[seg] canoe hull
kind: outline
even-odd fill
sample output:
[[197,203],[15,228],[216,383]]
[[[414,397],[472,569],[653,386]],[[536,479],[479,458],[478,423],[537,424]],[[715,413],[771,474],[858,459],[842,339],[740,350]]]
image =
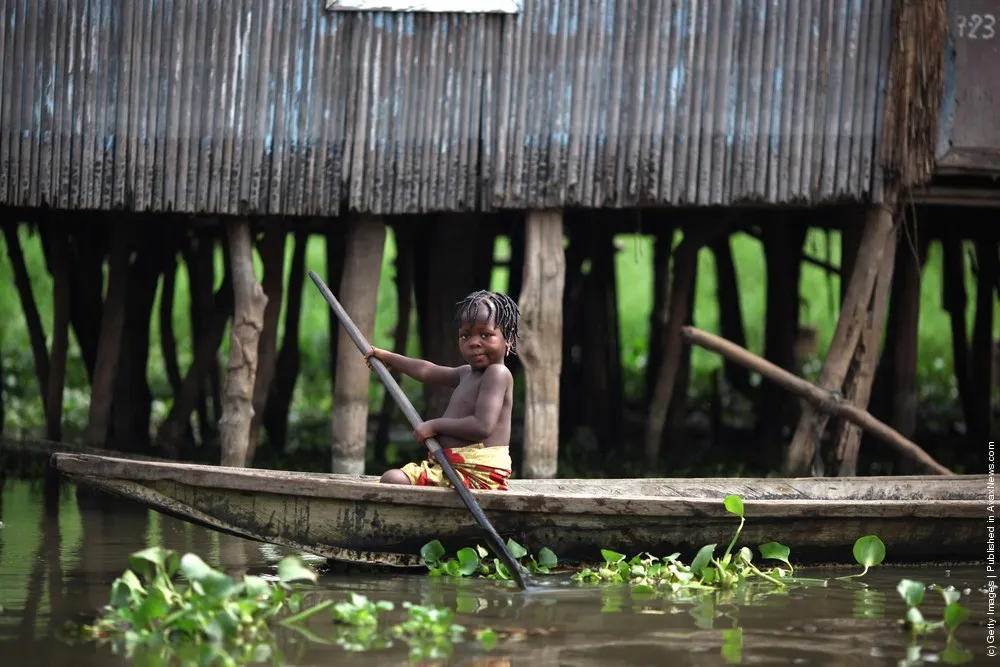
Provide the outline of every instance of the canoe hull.
[[[448,550],[485,543],[481,531],[453,491],[445,489],[390,489],[366,479],[284,473],[270,486],[252,479],[268,471],[231,472],[214,466],[186,466],[186,474],[177,474],[182,464],[133,463],[112,465],[109,458],[56,455],[56,466],[75,481],[135,500],[159,511],[221,531],[302,550],[340,561],[406,567],[420,566],[419,549],[437,537]],[[508,493],[485,492],[475,494],[500,535],[514,539],[533,553],[546,546],[564,561],[598,562],[602,547],[633,555],[644,550],[662,556],[678,551],[688,559],[704,544],[716,543],[720,553],[733,537],[740,520],[723,509],[725,484],[739,491],[744,480],[717,480],[705,482],[721,486],[713,497],[657,497],[630,495],[570,493],[564,489],[597,487],[595,483],[542,483],[535,485],[541,491]],[[985,503],[968,497],[980,479],[970,479],[965,493],[957,486],[938,493],[949,498],[859,500],[838,498],[744,499],[746,519],[738,544],[753,547],[775,540],[789,546],[796,564],[853,564],[852,547],[858,537],[875,533],[887,544],[887,562],[957,562],[982,560],[985,556]],[[797,488],[790,480],[775,489]],[[316,487],[317,478],[330,480]]]

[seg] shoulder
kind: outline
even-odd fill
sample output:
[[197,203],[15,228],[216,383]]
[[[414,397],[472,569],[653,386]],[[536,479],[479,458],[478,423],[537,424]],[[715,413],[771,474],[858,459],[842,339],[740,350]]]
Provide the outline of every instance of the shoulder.
[[513,377],[509,368],[503,364],[494,364],[487,367],[483,373],[483,381],[501,383],[505,385],[513,382]]

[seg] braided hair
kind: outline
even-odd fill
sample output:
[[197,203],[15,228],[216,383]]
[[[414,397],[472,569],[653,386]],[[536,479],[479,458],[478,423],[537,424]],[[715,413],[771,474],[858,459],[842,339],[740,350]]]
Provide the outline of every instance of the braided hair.
[[503,293],[480,290],[470,294],[457,304],[455,316],[455,324],[460,326],[462,322],[474,322],[478,316],[480,307],[487,308],[487,322],[492,316],[494,324],[501,332],[510,347],[511,352],[516,355],[516,344],[519,337],[519,310],[516,302],[508,295]]

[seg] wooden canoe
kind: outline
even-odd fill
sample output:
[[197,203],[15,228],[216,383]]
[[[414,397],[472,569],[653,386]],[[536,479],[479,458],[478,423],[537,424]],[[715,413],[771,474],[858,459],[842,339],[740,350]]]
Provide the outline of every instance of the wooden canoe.
[[[887,563],[983,561],[986,552],[987,476],[971,475],[944,477],[768,478],[692,478],[512,480],[510,492],[472,492],[502,537],[515,539],[532,553],[547,545],[565,562],[599,562],[601,547],[632,555],[646,550],[661,557],[678,550],[688,558],[704,544],[718,543],[720,554],[731,539],[740,520],[725,511],[723,498],[736,493],[744,500],[746,522],[738,544],[754,547],[773,540],[790,546],[793,564],[853,564],[852,547],[858,537],[875,533],[887,544]],[[67,453],[53,454],[53,467],[77,483],[118,494],[170,515],[214,529],[347,562],[407,567],[420,566],[419,549],[428,541],[439,538],[449,551],[485,542],[473,518],[453,489],[383,485],[376,477],[234,468]]]

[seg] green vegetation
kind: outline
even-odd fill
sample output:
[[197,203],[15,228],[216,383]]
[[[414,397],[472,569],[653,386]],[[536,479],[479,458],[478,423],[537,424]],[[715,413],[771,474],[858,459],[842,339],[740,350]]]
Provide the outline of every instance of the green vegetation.
[[[285,661],[274,635],[275,625],[295,633],[311,644],[335,645],[349,651],[380,650],[404,642],[411,662],[448,658],[471,632],[454,619],[463,606],[461,594],[456,599],[457,609],[402,602],[406,615],[396,622],[383,622],[383,616],[394,613],[395,604],[354,593],[339,602],[328,598],[311,604],[318,576],[296,556],[287,556],[278,563],[276,581],[246,574],[239,583],[191,553],[183,555],[154,546],[131,555],[129,568],[111,585],[110,600],[93,623],[83,627],[83,639],[110,645],[113,652],[143,664],[172,664],[175,658],[186,664],[235,665],[264,661],[280,664]],[[598,568],[583,567],[569,577],[580,585],[624,585],[635,602],[661,596],[675,605],[686,605],[699,628],[713,628],[715,619],[728,617],[733,626],[724,630],[721,654],[729,663],[742,660],[743,636],[737,609],[762,596],[785,595],[793,585],[828,585],[829,580],[795,577],[788,547],[775,541],[758,546],[761,559],[782,563],[763,570],[753,563],[753,552],[745,545],[734,551],[745,521],[742,499],[732,494],[723,501],[728,512],[741,519],[734,536],[720,557],[715,557],[716,543],[703,546],[688,566],[675,553],[662,559],[643,552],[628,560],[624,554],[602,548],[603,565]],[[927,621],[918,607],[924,602],[925,585],[905,578],[895,588],[908,608],[900,625],[908,631],[907,661],[914,664],[922,655],[917,639],[943,629],[948,635],[942,658],[948,664],[964,663],[971,655],[956,642],[954,632],[970,613],[959,604],[960,592],[931,586],[940,591],[945,607],[941,621]],[[480,546],[461,549],[450,559],[438,539],[430,541],[420,552],[431,577],[510,579],[499,560],[487,561],[488,552]],[[835,578],[845,582],[862,576],[885,559],[885,546],[876,535],[859,537],[852,551],[863,572]],[[530,557],[523,547],[510,539],[507,546],[518,561],[536,574],[554,576],[560,561],[547,547]],[[863,620],[883,617],[883,596],[861,584],[855,598],[854,616]],[[480,649],[489,651],[512,634],[483,627],[471,633]],[[325,618],[333,625],[322,630],[306,621]],[[608,600],[603,611],[616,611],[615,603]],[[183,576],[188,585],[174,584],[175,575]]]
[[[960,414],[952,365],[950,322],[941,305],[941,247],[932,242],[923,281],[920,317],[918,382],[922,418],[939,429]],[[289,423],[297,442],[314,440],[324,447],[332,396],[329,380],[329,309],[319,293],[306,282],[303,289],[300,337],[302,364]],[[628,399],[635,401],[641,396],[648,343],[648,322],[652,301],[652,242],[648,236],[622,235],[616,239],[622,246],[616,261],[624,388]],[[8,434],[22,433],[38,435],[44,422],[27,332],[17,290],[9,289],[0,294],[0,318],[7,323],[2,339]],[[731,242],[740,288],[741,307],[749,350],[762,353],[766,301],[765,264],[761,243],[749,236],[737,233]],[[803,266],[801,324],[818,328],[820,356],[832,337],[838,311],[839,279],[808,263]],[[89,387],[75,338],[71,334],[64,406],[67,437],[81,431],[87,419]],[[24,225],[18,230],[45,332],[51,332],[52,308],[52,282],[37,238]],[[390,348],[397,319],[393,261],[396,247],[389,233],[378,292],[378,313],[373,344]],[[694,326],[713,332],[719,332],[714,255],[705,248],[699,256]],[[161,352],[158,316],[161,282],[154,306],[150,335],[149,379],[153,397],[153,429],[165,416],[172,400]],[[173,321],[181,370],[186,369],[192,359],[187,271],[182,265],[177,271]],[[711,372],[722,364],[720,357],[700,349],[693,349],[691,386],[696,398],[709,390]],[[838,265],[840,260],[839,236],[815,230],[808,235],[805,248],[812,255]],[[316,236],[307,244],[306,267],[326,276],[325,240]],[[0,253],[0,284],[14,285],[7,252]],[[493,271],[492,288],[504,290],[508,283],[508,270],[502,267]],[[970,295],[967,317],[971,328],[974,312],[975,283],[970,269],[967,282]],[[374,375],[370,387],[373,410],[382,403],[383,389]],[[497,241],[496,258],[509,258],[509,245],[503,237]],[[403,388],[411,396],[418,395],[418,384],[404,377]],[[218,354],[220,366],[225,363],[228,353],[228,331]],[[216,258],[216,288],[221,282],[223,257],[220,249]],[[411,336],[407,352],[419,355],[417,336]],[[286,249],[288,270],[294,241],[289,238]],[[818,362],[807,365],[807,375],[818,373]],[[1000,304],[994,317],[1000,321]]]
[[[446,658],[455,644],[462,641],[467,629],[453,622],[454,613],[450,609],[403,603],[408,615],[402,622],[379,629],[379,614],[393,610],[394,604],[384,601],[373,602],[354,593],[347,602],[323,601],[304,609],[307,592],[297,582],[317,583],[317,575],[296,556],[285,556],[278,565],[278,583],[273,583],[259,576],[245,575],[239,583],[190,552],[182,556],[171,550],[155,547],[131,554],[129,568],[112,583],[110,600],[93,624],[82,626],[83,639],[110,645],[114,653],[144,664],[187,664],[232,666],[254,662],[284,663],[269,621],[275,621],[316,643],[340,645],[347,650],[360,651],[391,647],[394,639],[407,643],[411,661]],[[330,608],[336,628],[332,637],[321,637],[303,625],[306,620]],[[476,633],[477,642],[487,651],[497,643],[497,634],[486,627]],[[176,586],[173,580],[180,573],[188,582],[186,586]]]

